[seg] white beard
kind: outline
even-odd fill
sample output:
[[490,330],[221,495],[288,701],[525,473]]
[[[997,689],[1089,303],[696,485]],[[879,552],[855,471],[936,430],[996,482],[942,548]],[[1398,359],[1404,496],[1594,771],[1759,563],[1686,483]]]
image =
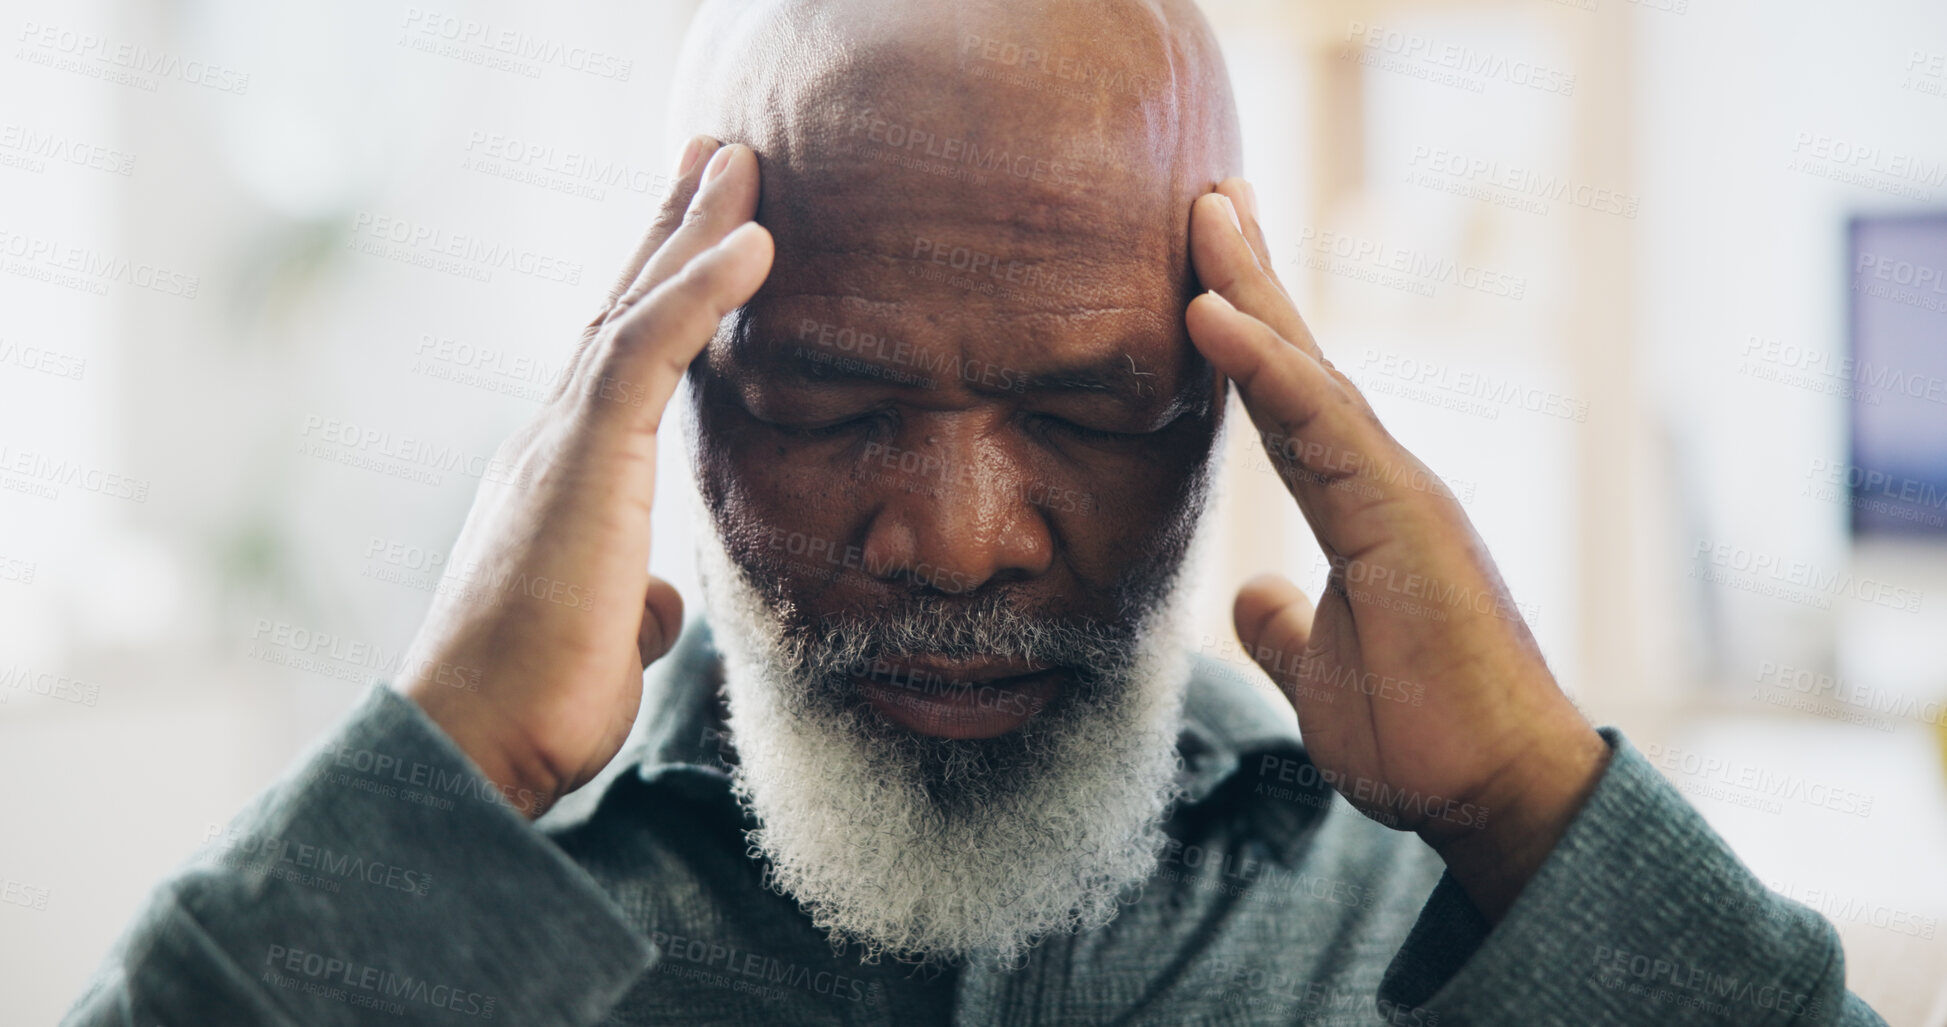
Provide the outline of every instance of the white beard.
[[873,643],[855,634],[790,631],[790,604],[774,605],[739,569],[704,514],[697,557],[707,616],[725,663],[729,732],[737,753],[734,792],[762,826],[750,833],[751,854],[767,862],[766,884],[795,899],[837,948],[855,942],[869,962],[885,956],[916,963],[955,963],[972,958],[996,967],[1018,966],[1034,943],[1049,933],[1105,926],[1154,870],[1163,841],[1162,821],[1179,794],[1177,739],[1190,666],[1182,632],[1183,589],[1170,584],[1155,607],[1137,614],[1133,638],[1097,638],[1032,621],[988,603],[979,618],[948,619],[922,605],[914,616],[878,622],[877,643],[900,651],[1018,652],[1023,647],[1103,672],[1092,685],[1072,686],[1019,730],[992,740],[946,740],[908,734],[839,696],[840,667],[856,667]]

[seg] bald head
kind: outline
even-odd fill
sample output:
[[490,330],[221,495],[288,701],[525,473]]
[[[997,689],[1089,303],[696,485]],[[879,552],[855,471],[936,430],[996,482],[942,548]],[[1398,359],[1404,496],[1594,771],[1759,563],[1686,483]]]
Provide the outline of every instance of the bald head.
[[[1057,312],[1066,301],[1128,307],[1136,296],[1176,295],[1189,280],[1185,234],[1190,201],[1240,169],[1236,117],[1223,60],[1200,13],[1186,0],[982,0],[936,4],[890,4],[877,0],[719,0],[700,12],[680,64],[675,121],[685,132],[749,144],[760,156],[764,180],[759,220],[776,234],[783,270],[814,261],[923,263],[973,279],[972,299],[1007,292],[1022,306]],[[916,229],[930,225],[978,238],[926,237]]]

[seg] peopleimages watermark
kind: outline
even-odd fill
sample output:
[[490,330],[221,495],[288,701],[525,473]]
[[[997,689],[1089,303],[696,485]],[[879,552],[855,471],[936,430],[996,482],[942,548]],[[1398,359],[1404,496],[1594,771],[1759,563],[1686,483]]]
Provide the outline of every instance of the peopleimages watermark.
[[633,61],[589,46],[564,42],[518,29],[410,5],[405,12],[398,45],[530,78],[538,78],[546,65],[618,82],[628,82],[633,72]]
[[544,281],[572,286],[580,285],[583,263],[471,234],[457,233],[424,222],[361,210],[352,219],[347,247],[358,252],[481,282],[492,282],[495,271],[508,270]]
[[215,864],[246,871],[263,870],[267,876],[337,894],[345,881],[361,882],[376,888],[422,897],[428,894],[434,877],[430,872],[405,867],[387,861],[335,850],[329,845],[247,831],[212,823],[207,826],[203,842],[207,846],[215,843],[209,856]]
[[389,652],[383,645],[345,637],[334,632],[316,631],[279,620],[257,617],[246,654],[259,661],[318,674],[360,685],[375,677],[389,679],[425,679],[460,690],[477,692],[482,678],[481,669],[425,659],[407,660],[403,649]]
[[1365,777],[1320,768],[1309,759],[1266,753],[1258,758],[1256,794],[1313,805],[1330,800],[1334,795],[1343,795],[1368,816],[1389,826],[1397,826],[1402,815],[1442,821],[1471,829],[1485,829],[1489,812],[1485,806],[1445,796],[1424,794]]
[[51,890],[6,876],[0,876],[0,903],[40,911],[46,911],[51,895]]
[[[914,344],[908,341],[811,318],[801,319],[796,338],[801,343],[808,342],[843,359],[853,360],[848,369],[904,385],[929,388],[937,387],[941,378],[948,378],[994,390],[1019,392],[1027,388],[1028,375],[1016,368]],[[800,345],[798,357],[809,353]],[[913,368],[910,374],[897,368]]]
[[1306,268],[1430,298],[1437,296],[1440,285],[1453,285],[1487,295],[1518,301],[1525,296],[1528,285],[1527,277],[1441,257],[1423,249],[1370,238],[1348,232],[1304,226],[1300,230],[1297,242],[1301,264]]
[[1023,182],[1043,182],[1064,186],[1080,186],[1088,166],[1081,161],[1053,159],[1041,154],[1017,152],[1007,145],[985,145],[981,140],[938,133],[911,123],[917,119],[867,106],[851,117],[847,135],[857,147],[859,139],[874,145],[868,158],[925,173],[986,185],[991,175]]
[[[1159,89],[1159,85],[1148,77],[1118,65],[1101,65],[1088,53],[1076,56],[1061,52],[1052,46],[1021,42],[964,32],[960,38],[960,53],[963,67],[971,77],[1002,81],[1008,84],[1083,98],[1092,98],[1103,92],[1142,96]],[[969,56],[994,68],[965,64]]]
[[0,704],[11,702],[11,693],[18,692],[89,707],[98,706],[101,688],[98,683],[81,681],[72,677],[19,663],[15,663],[0,672]]
[[1627,988],[1632,995],[1698,1008],[1725,1018],[1724,1022],[1739,1022],[1750,1018],[1731,1009],[1730,1003],[1793,1017],[1819,1015],[1821,1005],[1808,993],[1791,990],[1780,983],[1768,983],[1721,973],[1678,959],[1660,957],[1623,950],[1605,944],[1595,947],[1591,976],[1586,983],[1608,989]]
[[[869,481],[879,484],[891,483],[911,491],[925,490],[937,498],[946,486],[979,487],[990,494],[1003,493],[1021,502],[1055,512],[1090,514],[1097,512],[1095,495],[1038,479],[1024,479],[1016,475],[998,475],[988,480],[977,465],[964,461],[955,461],[937,453],[908,449],[889,443],[873,441],[865,443],[859,460]],[[927,480],[937,480],[938,486],[926,486]]]
[[1912,49],[1901,75],[1901,87],[1914,92],[1937,97],[1947,97],[1947,53]]
[[1681,747],[1651,743],[1641,750],[1650,763],[1662,770],[1682,775],[1683,780],[1673,782],[1678,790],[1776,814],[1782,812],[1784,800],[1864,818],[1872,814],[1875,796],[1790,773],[1780,774],[1769,769],[1726,758],[1707,755]]
[[396,1016],[405,1014],[408,1002],[484,1019],[493,1019],[499,999],[471,989],[370,964],[356,958],[321,954],[294,945],[272,944],[267,947],[262,980],[272,986],[368,1008]]
[[1830,609],[1832,597],[1850,598],[1865,603],[1911,613],[1921,611],[1925,592],[1844,571],[1823,568],[1808,561],[1789,559],[1732,543],[1700,539],[1693,553],[1692,578],[1821,609]]
[[827,566],[863,571],[877,578],[905,577],[917,584],[950,593],[965,593],[977,584],[968,574],[923,561],[897,560],[876,560],[868,556],[862,547],[803,532],[771,528],[768,537],[768,549],[802,565],[822,563]]
[[525,489],[539,473],[538,469],[522,468],[498,459],[465,452],[459,448],[319,414],[309,414],[299,429],[298,454],[434,486],[442,484],[446,473],[457,473],[480,480]]
[[1860,254],[1854,268],[1853,290],[1868,297],[1901,304],[1936,313],[1947,312],[1947,275],[1938,267],[1865,251]]
[[1741,353],[1739,373],[1762,380],[1766,380],[1875,405],[1882,403],[1884,394],[1896,394],[1933,403],[1947,403],[1947,379],[1810,346],[1804,346],[1754,334],[1747,337]]
[[8,274],[99,296],[108,295],[110,284],[120,284],[182,299],[196,299],[200,286],[200,277],[153,263],[108,255],[96,249],[46,237],[21,233],[0,226],[0,256],[5,258],[4,269]]
[[37,174],[43,172],[48,161],[127,177],[132,174],[136,160],[135,155],[58,132],[38,130],[16,123],[0,124],[0,165],[11,166]]
[[1865,468],[1846,462],[1813,457],[1807,474],[1810,481],[1801,490],[1801,495],[1826,502],[1836,503],[1890,517],[1938,528],[1947,527],[1947,490],[1935,481],[1895,475],[1877,468]]
[[1475,483],[1459,479],[1447,480],[1421,467],[1398,461],[1383,462],[1367,459],[1364,455],[1315,441],[1302,441],[1275,429],[1259,429],[1259,436],[1269,469],[1288,485],[1314,485],[1343,490],[1360,498],[1380,499],[1384,487],[1396,487],[1471,503],[1478,489]]
[[[1826,887],[1807,888],[1790,881],[1781,879],[1763,881],[1766,888],[1800,906],[1808,907],[1836,924],[1863,924],[1904,936],[1932,940],[1937,934],[1938,917],[1840,894]],[[1804,910],[1778,902],[1775,896],[1763,893],[1754,895],[1718,896],[1705,897],[1715,913],[1727,916],[1746,916],[1757,914],[1765,918],[1789,923],[1803,918]]]
[[96,33],[26,20],[16,38],[22,45],[15,55],[17,60],[152,92],[159,90],[159,79],[173,79],[219,92],[242,96],[248,89],[251,74],[195,58],[189,58],[134,43],[116,41]]
[[[1519,410],[1547,417],[1586,423],[1591,405],[1586,401],[1549,389],[1445,362],[1423,359],[1368,347],[1364,348],[1357,369],[1364,379],[1356,382],[1361,389],[1418,399],[1495,420],[1503,409]],[[1465,406],[1453,406],[1446,399],[1462,401]],[[1405,388],[1397,388],[1389,383],[1398,382]]]
[[491,607],[516,599],[538,600],[577,610],[593,610],[597,592],[593,587],[527,571],[511,569],[483,559],[468,559],[452,564],[448,552],[372,536],[365,547],[366,565],[359,576],[455,598],[462,602]]
[[830,970],[821,970],[728,943],[699,938],[653,926],[649,938],[663,956],[651,973],[678,974],[698,981],[775,1000],[786,997],[782,986],[853,1003],[864,1003],[879,996],[880,984]]
[[1424,705],[1426,689],[1423,684],[1349,665],[1338,665],[1327,651],[1308,648],[1296,652],[1263,644],[1247,649],[1241,643],[1204,632],[1199,638],[1199,650],[1237,666],[1254,666],[1264,671],[1280,688],[1300,696],[1333,703],[1340,694],[1352,694],[1372,699],[1418,706]]
[[[1883,718],[1889,717],[1939,726],[1947,723],[1947,703],[1939,699],[1919,700],[1910,695],[1820,671],[1767,660],[1759,662],[1751,697],[1777,705],[1790,705],[1777,699],[1803,697],[1810,700],[1826,700],[1852,712],[1856,716],[1833,716],[1833,719],[1849,719],[1885,730],[1891,730],[1892,725]],[[1768,689],[1760,687],[1767,684],[1774,686]],[[1809,707],[1815,713],[1820,707]]]
[[[420,333],[414,346],[411,373],[532,402],[542,402],[548,399],[572,368],[565,362],[552,362],[490,346],[479,346],[444,336]],[[644,390],[624,390],[605,380],[608,395],[602,397],[639,406],[646,396]]]
[[665,174],[609,158],[516,135],[484,129],[472,129],[468,134],[461,165],[463,169],[584,199],[604,201],[611,189],[643,195],[661,196],[671,191],[674,181]]
[[76,381],[82,380],[88,363],[88,358],[43,347],[29,345],[25,346],[0,337],[0,364],[10,364],[24,370],[48,375],[52,377]]
[[1191,843],[1172,837],[1165,842],[1154,878],[1186,884],[1193,890],[1212,890],[1236,897],[1251,897],[1261,901],[1286,901],[1300,897],[1352,908],[1371,909],[1376,899],[1374,892],[1360,884],[1290,869],[1270,860],[1261,859],[1230,849]]
[[1549,173],[1450,148],[1415,145],[1408,160],[1407,183],[1529,213],[1547,215],[1555,201],[1591,212],[1635,219],[1640,208],[1640,196]]
[[466,766],[451,770],[418,760],[372,749],[326,742],[321,753],[325,763],[317,768],[323,782],[444,811],[455,809],[453,797],[510,807],[536,817],[551,804],[548,796],[510,785],[498,785]]
[[1466,611],[1530,625],[1540,622],[1540,609],[1532,604],[1518,602],[1501,590],[1453,581],[1360,558],[1347,558],[1337,554],[1321,554],[1312,571],[1329,570],[1326,588],[1343,592],[1349,601],[1406,615],[1445,623],[1452,611]]
[[1042,261],[1031,262],[1002,257],[976,248],[916,235],[909,266],[913,275],[928,281],[939,281],[986,295],[1005,297],[1022,295],[1021,289],[1062,297],[1081,297],[1087,293],[1073,273]]
[[1905,198],[1927,201],[1933,198],[1932,189],[1947,183],[1947,161],[1924,158],[1822,133],[1801,131],[1796,133],[1786,165],[1788,170]]
[[38,570],[37,563],[31,560],[0,555],[0,582],[28,585],[33,584]]
[[0,490],[15,491],[51,500],[59,498],[61,487],[74,486],[97,495],[139,503],[147,501],[150,489],[149,481],[110,471],[78,461],[54,457],[44,453],[16,449],[9,443],[0,443]]
[[1360,48],[1349,55],[1361,65],[1460,88],[1470,92],[1483,92],[1488,79],[1565,97],[1574,95],[1576,75],[1532,61],[1506,56],[1462,44],[1437,40],[1422,34],[1354,21],[1349,23],[1344,39]]

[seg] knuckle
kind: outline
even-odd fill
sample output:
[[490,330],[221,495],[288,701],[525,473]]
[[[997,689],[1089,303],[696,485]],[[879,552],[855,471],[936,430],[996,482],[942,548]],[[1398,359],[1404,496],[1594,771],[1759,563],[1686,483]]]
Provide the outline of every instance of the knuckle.
[[686,208],[681,214],[681,227],[703,226],[711,219],[711,212],[705,204],[694,204]]
[[658,212],[652,224],[652,233],[658,241],[657,249],[666,244],[670,236],[684,224],[687,207],[666,207]]
[[695,191],[695,187],[688,187],[680,180],[664,197],[660,206],[660,215],[672,219],[679,216],[691,205]]

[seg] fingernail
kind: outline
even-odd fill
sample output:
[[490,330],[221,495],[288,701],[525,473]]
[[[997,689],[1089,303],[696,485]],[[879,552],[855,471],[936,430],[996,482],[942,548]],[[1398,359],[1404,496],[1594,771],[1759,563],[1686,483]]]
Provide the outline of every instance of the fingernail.
[[706,185],[723,172],[729,162],[733,148],[733,145],[725,145],[717,150],[702,175],[701,182]]
[[1220,193],[1217,195],[1238,232],[1242,234],[1242,227],[1238,212],[1230,197]]
[[1230,301],[1215,290],[1207,290],[1205,295],[1209,297],[1216,302],[1231,310],[1235,310],[1234,306]]
[[1259,212],[1258,199],[1253,185],[1247,180],[1240,180],[1243,193],[1245,211],[1256,221],[1259,220]]
[[705,146],[710,139],[699,135],[691,138],[685,146],[679,158],[676,175],[680,178],[689,174],[695,167],[697,162],[701,157]]

